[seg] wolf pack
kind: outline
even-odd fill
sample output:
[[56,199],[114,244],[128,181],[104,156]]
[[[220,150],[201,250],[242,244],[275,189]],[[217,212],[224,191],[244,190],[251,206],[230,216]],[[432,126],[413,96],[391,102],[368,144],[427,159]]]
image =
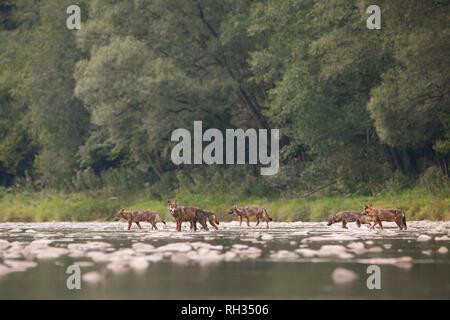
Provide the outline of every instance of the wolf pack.
[[[373,229],[378,225],[383,230],[382,222],[395,222],[400,230],[407,230],[405,211],[394,208],[376,208],[371,204],[366,204],[362,212],[354,211],[341,211],[330,215],[327,222],[328,226],[338,223],[342,223],[342,228],[348,229],[347,224],[354,222],[359,227],[364,224]],[[176,200],[174,201],[168,200],[167,205],[168,213],[175,219],[177,231],[182,231],[182,222],[189,222],[191,231],[197,231],[197,222],[204,230],[209,231],[208,224],[216,230],[219,230],[219,221],[216,214],[210,211],[194,206],[184,206],[178,205]],[[115,221],[124,220],[128,221],[128,231],[134,222],[142,230],[140,222],[149,222],[152,226],[152,230],[158,230],[156,223],[166,223],[157,212],[149,210],[126,211],[125,209],[121,209],[116,215]],[[266,224],[266,228],[269,228],[269,223],[272,219],[265,208],[260,206],[250,206],[242,207],[234,204],[228,212],[229,215],[236,215],[239,219],[239,226],[242,226],[243,219],[245,219],[247,226],[250,227],[250,218],[256,217],[256,225],[257,227],[262,219]]]

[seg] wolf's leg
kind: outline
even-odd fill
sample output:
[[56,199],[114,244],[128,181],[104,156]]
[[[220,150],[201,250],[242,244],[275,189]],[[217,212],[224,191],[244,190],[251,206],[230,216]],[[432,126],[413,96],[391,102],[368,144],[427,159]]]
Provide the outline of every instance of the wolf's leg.
[[132,229],[131,228],[132,222],[130,221],[128,221],[128,230]]
[[177,220],[176,221],[176,229],[177,231],[181,231],[181,221]]
[[266,224],[266,228],[269,228],[269,219],[267,219],[269,218],[265,219]]
[[250,227],[249,221],[249,217],[247,216],[246,215],[247,226]]
[[382,224],[381,220],[379,220],[377,221],[382,231],[384,229]]
[[209,223],[213,226],[215,230],[218,230],[218,226],[216,225],[213,217],[212,216],[209,220]]
[[158,230],[156,223],[157,222],[153,222],[152,224],[152,228],[155,228],[153,229]]
[[258,226],[260,222],[260,217],[258,216],[256,216],[256,226]]
[[242,224],[243,217],[241,216],[239,216],[240,220],[240,222],[239,226],[243,225]]
[[135,222],[139,228],[140,229],[142,229],[142,227],[141,227],[139,222],[137,221]]
[[347,229],[349,228],[345,225],[347,224],[346,220],[343,220],[342,224],[342,228]]

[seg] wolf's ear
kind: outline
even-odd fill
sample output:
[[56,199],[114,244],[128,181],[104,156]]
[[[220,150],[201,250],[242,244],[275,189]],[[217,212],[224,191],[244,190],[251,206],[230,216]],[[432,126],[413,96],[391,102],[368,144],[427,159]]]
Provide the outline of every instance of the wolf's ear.
[[120,213],[123,213],[125,210],[123,207],[120,211]]
[[168,200],[167,203],[168,205],[171,204],[171,200]]
[[177,204],[177,200],[176,201],[175,199],[174,204]]

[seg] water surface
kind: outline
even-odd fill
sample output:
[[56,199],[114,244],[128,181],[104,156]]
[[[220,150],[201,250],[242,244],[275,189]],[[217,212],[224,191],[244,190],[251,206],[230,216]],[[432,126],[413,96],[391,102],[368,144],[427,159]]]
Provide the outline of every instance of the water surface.
[[[9,299],[319,299],[365,299],[369,298],[386,299],[394,298],[407,299],[450,299],[450,260],[448,250],[450,238],[450,222],[420,222],[409,222],[407,231],[400,231],[388,222],[384,231],[350,225],[347,231],[336,225],[328,227],[323,223],[272,223],[269,230],[263,226],[239,227],[238,222],[220,223],[220,230],[175,232],[175,223],[170,223],[153,232],[148,224],[143,224],[144,229],[127,231],[124,222],[94,222],[0,223],[0,299]],[[368,265],[379,265],[381,273],[381,290],[369,290],[366,285]],[[66,284],[68,267],[75,264],[80,267],[82,277],[80,290],[69,290]]]

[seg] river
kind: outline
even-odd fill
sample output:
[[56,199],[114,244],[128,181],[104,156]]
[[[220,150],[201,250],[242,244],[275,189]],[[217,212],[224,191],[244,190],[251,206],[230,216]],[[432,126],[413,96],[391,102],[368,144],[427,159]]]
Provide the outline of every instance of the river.
[[127,232],[125,222],[57,222],[35,223],[0,223],[0,299],[387,299],[450,299],[450,222],[408,221],[408,230],[400,231],[393,224],[385,223],[385,230],[371,230],[364,226],[359,228],[350,223],[348,231],[337,225],[327,227],[325,223],[301,222],[273,222],[268,230],[263,226],[242,227],[236,222],[221,222],[218,230],[192,232],[185,227],[182,232],[176,232],[174,223],[158,224],[160,230],[151,230],[149,224],[142,223],[143,229],[139,231],[135,226]]

